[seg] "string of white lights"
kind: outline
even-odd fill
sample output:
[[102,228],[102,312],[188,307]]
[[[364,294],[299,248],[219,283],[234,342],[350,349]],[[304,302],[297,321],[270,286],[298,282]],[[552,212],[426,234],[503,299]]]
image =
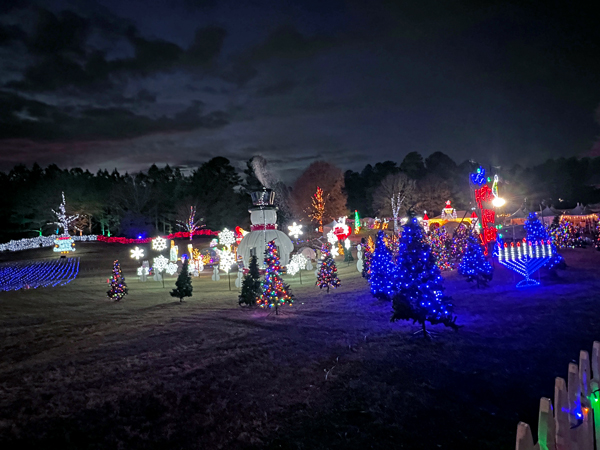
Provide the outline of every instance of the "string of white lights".
[[[0,244],[0,252],[5,251],[18,251],[37,248],[53,247],[57,235],[50,236],[40,236],[33,238],[26,238],[18,240],[12,240],[4,244]],[[97,235],[83,235],[81,236],[70,236],[75,241],[80,241],[84,242],[97,240]]]

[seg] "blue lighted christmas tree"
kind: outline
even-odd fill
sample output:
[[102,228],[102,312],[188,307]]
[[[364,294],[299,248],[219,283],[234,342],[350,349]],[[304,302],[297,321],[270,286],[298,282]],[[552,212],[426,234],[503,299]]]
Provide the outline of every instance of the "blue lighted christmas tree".
[[548,232],[546,228],[542,222],[538,220],[536,212],[531,212],[528,217],[527,221],[524,223],[524,227],[527,234],[527,241],[534,241],[547,240],[549,237]]
[[443,294],[442,278],[431,249],[424,239],[422,229],[413,213],[409,211],[409,218],[404,227],[400,242],[395,276],[389,278],[396,282],[396,292],[393,298],[393,312],[391,320],[411,320],[420,324],[425,338],[429,338],[429,333],[426,329],[426,322],[433,324],[442,324],[457,330],[456,317],[452,315],[453,307],[449,302],[450,298]]
[[468,239],[467,247],[458,268],[459,274],[465,277],[468,282],[476,282],[478,288],[487,286],[487,283],[492,280],[493,274],[493,269],[490,263],[485,256],[482,245],[477,237],[472,234]]
[[370,271],[369,282],[371,287],[371,291],[374,296],[381,299],[390,300],[395,292],[395,267],[391,253],[385,243],[384,238],[385,235],[383,231],[379,231],[373,252],[370,261]]
[[558,252],[553,238],[549,235],[548,231],[542,222],[537,218],[537,214],[532,211],[529,215],[527,220],[524,225],[527,235],[526,239],[531,242],[544,240],[545,241],[552,240],[552,244],[553,256],[548,263],[547,268],[551,269],[560,265],[564,265],[562,256]]

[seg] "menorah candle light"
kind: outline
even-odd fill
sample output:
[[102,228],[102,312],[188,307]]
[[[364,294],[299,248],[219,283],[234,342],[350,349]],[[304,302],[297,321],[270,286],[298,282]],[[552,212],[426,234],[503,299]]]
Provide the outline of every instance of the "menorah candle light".
[[522,287],[535,286],[541,284],[530,276],[547,264],[553,255],[553,250],[551,240],[529,241],[525,239],[521,242],[506,244],[498,244],[497,254],[499,263],[519,274],[526,278],[517,283],[517,287]]

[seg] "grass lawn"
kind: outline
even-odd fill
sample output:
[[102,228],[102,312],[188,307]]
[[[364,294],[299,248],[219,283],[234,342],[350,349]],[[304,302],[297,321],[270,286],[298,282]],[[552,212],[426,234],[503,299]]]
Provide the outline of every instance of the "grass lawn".
[[[354,265],[337,262],[342,286],[328,295],[314,287],[314,274],[305,270],[301,286],[298,277],[288,278],[297,301],[280,315],[237,307],[237,289],[229,290],[226,276],[218,282],[210,281],[210,269],[193,279],[194,296],[181,304],[168,295],[176,277],[166,277],[166,289],[156,282],[141,283],[134,275],[137,264],[128,258],[130,245],[91,243],[77,245],[82,266],[78,278],[63,287],[0,293],[0,449],[221,449],[514,449],[516,426],[520,419],[536,428],[539,397],[552,397],[555,376],[567,377],[567,363],[578,358],[580,348],[591,350],[593,339],[600,339],[600,253],[588,248],[562,252],[569,267],[554,279],[543,273],[541,287],[516,291],[513,273],[498,266],[490,288],[477,290],[453,273],[445,274],[447,293],[453,297],[462,330],[455,332],[437,325],[438,337],[431,342],[409,337],[418,327],[409,323],[390,323],[391,304],[373,299]],[[121,259],[130,294],[120,303],[109,302],[105,294],[114,258]],[[5,260],[53,258],[50,248],[0,255]]]

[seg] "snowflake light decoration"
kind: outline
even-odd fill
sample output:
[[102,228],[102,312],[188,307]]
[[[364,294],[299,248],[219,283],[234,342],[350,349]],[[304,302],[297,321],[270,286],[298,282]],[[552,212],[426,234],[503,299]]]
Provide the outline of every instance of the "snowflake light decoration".
[[291,261],[298,265],[298,267],[303,271],[306,267],[307,261],[308,261],[306,257],[302,254],[296,254],[292,256]]
[[306,268],[307,259],[304,255],[300,254],[296,254],[292,256],[290,263],[287,266],[287,271],[290,275],[294,276],[297,272]]
[[131,255],[129,256],[133,259],[139,260],[139,259],[144,257],[144,250],[136,246],[134,249],[130,250]]
[[333,230],[332,230],[327,233],[327,240],[333,247],[336,243],[337,245],[338,240],[337,236],[334,234]]
[[293,262],[290,261],[286,267],[286,269],[287,273],[293,276],[300,270],[297,264]]
[[158,251],[162,251],[166,249],[167,247],[167,240],[159,236],[159,237],[156,238],[152,240],[152,249]]
[[334,258],[338,256],[339,256],[339,251],[337,245],[333,245],[331,249],[331,254]]
[[296,224],[296,222],[293,222],[293,224],[287,227],[289,231],[288,234],[296,239],[298,239],[299,235],[303,235],[302,229],[301,231],[302,225],[300,224]]
[[220,261],[219,264],[219,268],[224,271],[228,273],[230,271],[231,267],[235,262],[235,256],[233,252],[225,250],[219,252]]
[[234,244],[235,244],[236,241],[234,232],[225,228],[224,227],[223,231],[219,232],[218,236],[219,240],[219,244],[229,247]]
[[141,277],[141,276],[146,275],[146,276],[149,275],[149,268],[144,266],[140,266],[142,267],[138,267],[137,271],[137,275]]
[[169,262],[166,267],[165,270],[169,275],[174,275],[177,271],[178,267],[177,264],[175,264],[171,262]]
[[154,258],[153,265],[155,272],[159,273],[165,271],[169,263],[169,259],[161,255],[157,256],[159,257]]

